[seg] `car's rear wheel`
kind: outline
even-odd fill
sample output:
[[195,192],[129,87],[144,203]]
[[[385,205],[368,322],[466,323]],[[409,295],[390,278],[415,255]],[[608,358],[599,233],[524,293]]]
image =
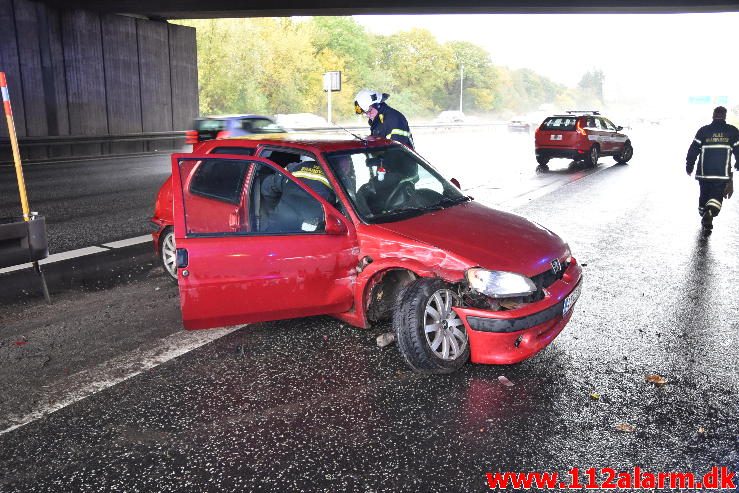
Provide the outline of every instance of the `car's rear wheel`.
[[590,149],[587,156],[585,160],[586,165],[592,167],[596,167],[599,157],[599,149],[597,145],[593,145]]
[[176,251],[175,238],[173,228],[169,227],[164,229],[160,236],[159,247],[159,254],[161,263],[164,270],[168,277],[177,283]]
[[543,156],[537,156],[536,159],[537,163],[544,166],[547,165],[550,159],[550,158]]
[[623,164],[627,163],[633,156],[633,149],[632,145],[628,142],[626,142],[622,151],[619,155],[613,156],[617,163]]
[[422,373],[450,373],[457,370],[467,362],[470,353],[468,339],[463,322],[451,307],[461,305],[460,297],[441,279],[417,279],[406,287],[399,296],[393,318],[393,323],[396,333],[396,338],[400,351],[406,362],[414,371]]

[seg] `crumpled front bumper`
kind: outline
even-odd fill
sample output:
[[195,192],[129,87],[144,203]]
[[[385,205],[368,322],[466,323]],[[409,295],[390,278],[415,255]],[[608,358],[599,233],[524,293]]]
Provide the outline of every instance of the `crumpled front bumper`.
[[460,307],[453,308],[465,324],[470,346],[470,359],[473,363],[492,364],[513,364],[531,357],[547,346],[563,329],[570,319],[582,285],[582,268],[573,258],[562,277],[546,289],[544,299],[512,310],[494,311]]

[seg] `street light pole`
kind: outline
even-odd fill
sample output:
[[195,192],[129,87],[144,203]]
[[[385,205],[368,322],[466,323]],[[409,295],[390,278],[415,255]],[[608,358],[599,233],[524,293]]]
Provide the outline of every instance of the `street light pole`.
[[464,66],[465,65],[461,64],[460,71],[460,86],[459,107],[459,111],[462,112],[463,110],[463,90],[464,70]]

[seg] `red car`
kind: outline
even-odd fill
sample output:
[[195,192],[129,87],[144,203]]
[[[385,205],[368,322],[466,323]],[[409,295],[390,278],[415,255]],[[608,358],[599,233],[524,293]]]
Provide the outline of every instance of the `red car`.
[[[172,178],[161,188],[154,220],[160,228],[153,238],[159,250],[172,257],[177,273],[184,327],[195,329],[326,314],[360,328],[391,319],[401,353],[412,370],[430,373],[451,373],[469,360],[476,363],[509,364],[529,358],[548,345],[569,321],[580,292],[582,270],[563,240],[547,229],[518,216],[485,207],[465,195],[412,150],[386,139],[302,139],[294,135],[280,139],[205,141],[192,153],[172,155]],[[289,163],[304,161],[318,164],[336,199],[325,200],[304,182],[283,168]],[[264,192],[279,181],[285,194],[276,200]],[[176,250],[167,247],[173,222]],[[282,204],[290,191],[290,203]]]
[[633,148],[629,137],[621,132],[623,127],[614,125],[610,120],[602,116],[596,111],[570,111],[563,115],[557,115],[546,118],[535,132],[535,152],[538,165],[537,171],[548,171],[548,163],[551,158],[565,158],[577,161],[582,161],[589,166],[595,166],[600,156],[613,156],[618,163],[623,164],[629,161],[633,155]]

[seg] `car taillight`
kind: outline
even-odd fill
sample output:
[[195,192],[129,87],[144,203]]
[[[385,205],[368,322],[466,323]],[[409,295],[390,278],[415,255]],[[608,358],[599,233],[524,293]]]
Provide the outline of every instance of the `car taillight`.
[[576,132],[581,135],[586,136],[587,136],[587,131],[581,127],[581,120],[578,120],[576,123]]
[[188,130],[187,132],[186,130],[185,140],[185,144],[195,144],[199,143],[198,132],[194,130]]
[[225,130],[221,131],[219,131],[216,136],[216,139],[224,139],[229,137],[230,136],[230,132]]

